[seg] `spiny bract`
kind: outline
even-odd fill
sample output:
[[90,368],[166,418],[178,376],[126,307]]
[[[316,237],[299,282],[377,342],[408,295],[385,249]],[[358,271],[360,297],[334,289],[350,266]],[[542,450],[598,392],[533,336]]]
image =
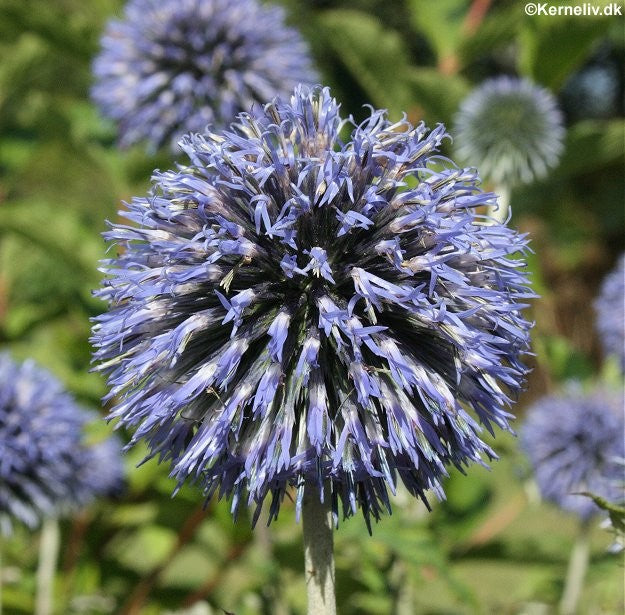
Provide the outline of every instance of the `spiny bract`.
[[125,147],[145,140],[153,150],[165,144],[174,147],[181,136],[188,131],[203,131],[208,124],[222,128],[234,121],[238,113],[249,110],[253,103],[263,103],[279,94],[288,95],[298,83],[312,83],[316,80],[307,48],[299,33],[285,25],[284,11],[280,7],[263,5],[256,0],[130,0],[125,9],[125,19],[110,21],[102,40],[102,50],[94,62],[95,83],[91,95],[104,114],[118,123],[120,145]]
[[623,469],[622,460],[625,456],[625,441],[623,437],[625,426],[623,413],[624,401],[622,392],[597,389],[590,392],[584,392],[578,383],[571,383],[563,394],[550,396],[540,399],[530,408],[521,432],[521,444],[529,458],[542,496],[560,507],[586,519],[601,511],[590,498],[579,493],[590,492],[611,501],[620,501],[623,495],[622,486]]
[[289,102],[277,98],[253,116],[244,113],[228,132],[188,136],[181,143],[192,162],[173,171],[155,172],[152,195],[134,200],[122,214],[133,225],[114,224],[105,237],[122,248],[117,256],[103,262],[104,287],[96,293],[110,304],[110,311],[97,318],[92,335],[99,369],[109,374],[111,417],[136,430],[133,443],[145,438],[153,454],[172,461],[172,473],[181,484],[187,477],[200,481],[208,498],[216,490],[231,497],[234,512],[243,498],[258,505],[271,492],[270,520],[276,514],[289,484],[298,487],[298,506],[306,484],[331,484],[335,511],[340,499],[347,517],[361,507],[367,520],[389,507],[388,490],[394,491],[399,476],[411,493],[424,499],[428,489],[443,497],[440,481],[448,464],[460,467],[496,455],[480,438],[478,420],[491,432],[493,424],[508,430],[508,405],[523,383],[525,370],[519,359],[528,347],[529,324],[520,313],[530,293],[519,255],[527,248],[524,236],[479,214],[477,209],[495,202],[495,194],[481,192],[475,171],[460,169],[436,154],[446,131],[388,121],[385,111],[373,111],[344,144],[338,135],[352,120],[343,121],[327,89],[298,87]]

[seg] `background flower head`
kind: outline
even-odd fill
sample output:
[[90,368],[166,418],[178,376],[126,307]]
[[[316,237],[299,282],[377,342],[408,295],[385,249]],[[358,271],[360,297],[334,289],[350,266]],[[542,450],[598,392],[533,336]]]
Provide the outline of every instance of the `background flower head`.
[[121,441],[116,436],[112,436],[93,444],[85,445],[83,452],[84,461],[80,473],[77,478],[83,486],[80,490],[82,499],[86,504],[95,497],[119,497],[126,488],[123,450]]
[[595,308],[597,317],[596,326],[605,354],[614,356],[618,359],[623,370],[625,370],[625,254],[621,254],[614,270],[606,276],[602,284],[599,295],[595,302]]
[[7,354],[0,354],[0,530],[6,533],[10,532],[12,519],[34,528],[44,517],[56,515],[62,510],[84,499],[85,486],[76,480],[84,460],[83,429],[93,415],[80,408],[69,394],[65,392],[56,378],[30,360],[20,364],[13,362]]
[[598,390],[585,394],[578,384],[571,384],[563,394],[544,397],[534,404],[529,410],[521,432],[521,443],[530,460],[538,486],[543,498],[583,518],[588,518],[601,511],[590,498],[575,493],[589,492],[612,501],[617,499],[622,492],[622,485],[618,483],[622,476],[622,459],[625,453],[623,405],[624,401],[622,392]]
[[555,98],[547,89],[538,86],[527,80],[504,76],[488,80],[474,90],[463,102],[455,119],[455,145],[458,156],[464,162],[478,167],[482,175],[497,184],[509,187],[521,183],[528,183],[545,175],[549,168],[556,166],[563,148],[563,139],[565,132]]
[[525,249],[525,238],[503,225],[487,223],[475,208],[494,202],[494,194],[481,192],[476,172],[441,165],[437,153],[446,131],[389,121],[384,111],[374,111],[343,143],[338,135],[345,123],[327,89],[298,87],[290,101],[276,99],[253,117],[242,113],[237,124],[221,134],[191,135],[182,141],[191,162],[177,171],[155,172],[152,195],[134,199],[122,215],[135,225],[114,224],[106,239],[123,247],[118,256],[102,263],[107,277],[98,295],[110,304],[110,311],[97,318],[93,337],[99,369],[108,374],[113,417],[136,429],[133,443],[145,438],[154,455],[171,461],[173,475],[182,483],[187,477],[200,482],[208,497],[216,491],[233,497],[233,511],[243,499],[258,504],[271,492],[271,516],[275,516],[288,485],[298,486],[298,504],[305,485],[331,483],[335,504],[342,499],[344,515],[353,514],[360,505],[367,518],[390,507],[388,496],[400,478],[412,494],[423,498],[429,488],[442,498],[441,480],[449,464],[461,467],[496,455],[480,437],[481,425],[508,429],[508,406],[525,379],[520,357],[527,348],[529,324],[520,313],[529,292],[519,256]]
[[238,113],[250,109],[254,103],[267,101],[277,94],[290,92],[298,82],[310,83],[316,80],[306,46],[298,33],[285,25],[283,9],[260,4],[255,0],[129,0],[123,19],[110,21],[102,40],[102,50],[94,62],[95,84],[91,94],[104,114],[118,123],[120,145],[126,146],[145,140],[155,149],[169,142],[173,146],[183,134],[190,131],[202,132],[208,124],[223,127],[233,121]]

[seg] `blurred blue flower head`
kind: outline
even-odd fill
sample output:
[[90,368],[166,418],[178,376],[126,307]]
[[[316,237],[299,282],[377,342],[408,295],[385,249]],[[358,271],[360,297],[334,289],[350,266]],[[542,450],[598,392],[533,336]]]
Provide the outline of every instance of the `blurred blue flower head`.
[[563,394],[545,397],[535,403],[529,410],[521,432],[521,444],[531,463],[538,486],[543,498],[585,519],[601,512],[591,499],[576,493],[589,492],[611,501],[622,500],[622,460],[625,455],[624,424],[623,408],[624,401],[622,392],[599,390],[584,394],[580,385],[573,383]]
[[112,436],[84,448],[84,462],[78,477],[84,487],[81,490],[84,498],[87,502],[94,497],[119,497],[126,489],[123,450],[121,441],[117,437]]
[[567,114],[576,119],[601,118],[608,118],[618,113],[619,105],[619,85],[621,74],[618,64],[613,64],[608,61],[602,61],[583,68],[571,76],[562,88],[562,101]]
[[203,132],[208,124],[221,128],[233,121],[239,112],[249,110],[255,102],[263,103],[279,94],[289,94],[297,83],[313,83],[317,77],[312,69],[307,47],[298,33],[285,25],[282,8],[262,5],[256,0],[130,0],[126,7],[124,19],[110,21],[102,40],[102,49],[94,63],[95,83],[91,95],[104,114],[118,124],[120,145],[127,146],[144,141],[153,149],[168,143],[173,147],[183,134],[190,131]]
[[54,516],[86,499],[87,486],[77,478],[84,463],[83,429],[93,415],[83,410],[52,375],[29,360],[21,364],[14,363],[8,355],[2,354],[0,358],[0,533],[10,533],[12,519],[34,528],[45,517]]
[[462,161],[478,167],[482,176],[501,186],[509,187],[522,183],[529,183],[545,175],[558,161],[563,148],[563,140],[565,132],[555,98],[548,90],[533,84],[527,80],[504,76],[485,81],[464,100],[455,119],[455,140],[456,152]]
[[[477,173],[443,163],[437,153],[446,131],[388,121],[385,111],[375,111],[359,126],[340,118],[338,105],[327,89],[298,87],[289,102],[278,98],[253,115],[243,114],[226,132],[187,136],[181,143],[191,162],[173,171],[155,172],[151,196],[135,199],[122,214],[132,225],[115,223],[105,237],[121,248],[118,256],[103,262],[104,286],[97,293],[111,308],[97,319],[92,333],[98,369],[108,374],[113,417],[136,429],[133,442],[146,439],[153,455],[171,462],[173,475],[181,484],[188,478],[201,483],[208,498],[215,492],[232,497],[233,512],[244,500],[259,507],[271,493],[270,519],[276,516],[288,486],[296,486],[299,507],[304,485],[331,485],[335,510],[340,500],[346,517],[361,508],[368,522],[390,507],[389,496],[400,478],[411,493],[425,501],[427,489],[442,497],[441,480],[450,464],[459,468],[496,455],[481,438],[482,427],[508,429],[508,407],[523,383],[526,371],[520,359],[528,347],[529,324],[520,313],[530,293],[523,268],[525,237],[478,214],[476,209],[494,202],[495,194],[481,192]],[[343,143],[338,134],[349,125],[352,137]]]
[[597,317],[596,326],[605,353],[609,356],[615,356],[620,363],[622,369],[625,370],[625,254],[622,254],[614,270],[605,277],[601,287],[599,296],[594,303]]

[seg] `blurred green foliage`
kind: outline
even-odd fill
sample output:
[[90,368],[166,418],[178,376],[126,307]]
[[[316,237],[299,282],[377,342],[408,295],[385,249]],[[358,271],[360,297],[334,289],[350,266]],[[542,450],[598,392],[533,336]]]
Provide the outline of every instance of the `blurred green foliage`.
[[[540,183],[517,190],[512,196],[513,224],[531,233],[534,251],[529,264],[540,299],[533,308],[536,354],[529,389],[517,408],[521,419],[526,403],[572,377],[588,381],[601,377],[601,360],[593,331],[592,301],[602,277],[624,247],[624,43],[622,17],[527,17],[518,1],[463,0],[283,0],[291,20],[309,40],[321,74],[348,113],[363,119],[365,103],[387,108],[394,117],[405,111],[411,121],[444,122],[453,131],[453,117],[463,97],[485,78],[503,73],[524,75],[552,89],[567,116],[566,150],[559,168]],[[121,12],[120,0],[0,0],[0,340],[19,359],[30,355],[55,372],[82,402],[98,409],[105,389],[102,378],[90,373],[89,320],[104,308],[90,296],[100,279],[96,264],[104,255],[105,220],[115,219],[120,202],[147,191],[151,170],[175,164],[166,151],[150,158],[139,147],[121,152],[115,146],[114,127],[101,118],[89,100],[90,66],[105,19]],[[576,520],[536,501],[527,485],[528,470],[511,436],[500,437],[492,444],[502,457],[490,473],[476,467],[465,477],[453,472],[446,485],[448,501],[433,504],[431,513],[399,491],[394,514],[376,527],[372,538],[358,517],[341,525],[336,537],[338,600],[341,614],[553,613],[562,589],[568,555],[576,533]],[[62,523],[63,541],[55,594],[58,614],[138,613],[149,615],[195,607],[197,613],[272,614],[305,612],[301,527],[295,523],[293,506],[287,502],[276,525],[251,530],[248,517],[233,523],[226,502],[211,501],[203,511],[201,495],[187,486],[172,500],[173,485],[165,469],[151,462],[135,470],[145,451],[133,450],[127,457],[129,489],[120,501],[103,502]],[[32,613],[38,534],[21,529],[1,546],[4,613]],[[593,532],[592,558],[579,612],[611,614],[623,613],[622,570],[605,550],[611,536],[599,528]],[[574,85],[590,67],[602,67],[615,76],[612,89],[595,104]]]

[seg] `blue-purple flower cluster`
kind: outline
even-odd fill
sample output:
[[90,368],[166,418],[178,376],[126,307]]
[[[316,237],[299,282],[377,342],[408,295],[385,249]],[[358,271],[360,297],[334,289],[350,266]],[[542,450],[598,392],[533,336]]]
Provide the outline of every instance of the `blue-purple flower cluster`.
[[[154,173],[151,196],[134,199],[122,214],[131,224],[114,223],[105,238],[120,247],[119,255],[103,262],[104,286],[97,293],[111,308],[98,318],[92,333],[99,370],[108,374],[113,418],[136,431],[132,442],[146,440],[152,455],[170,461],[177,481],[198,480],[207,495],[231,495],[233,512],[244,501],[258,506],[271,493],[270,519],[276,516],[288,486],[296,486],[299,506],[305,484],[320,489],[330,485],[336,511],[340,499],[345,517],[361,508],[367,520],[390,508],[388,491],[394,492],[399,478],[412,494],[426,500],[427,489],[443,498],[441,483],[449,465],[461,468],[496,456],[480,435],[483,427],[509,429],[509,404],[522,386],[526,371],[520,358],[527,351],[530,324],[522,316],[523,303],[531,296],[521,258],[527,246],[524,236],[478,213],[497,198],[481,190],[475,171],[458,168],[437,154],[446,130],[389,121],[384,111],[374,110],[360,126],[340,118],[338,105],[326,89],[298,87],[289,102],[277,98],[253,116],[243,113],[229,131],[188,136],[181,143],[191,162],[172,171]],[[344,143],[338,135],[352,124],[351,138]]]
[[595,308],[597,317],[596,326],[605,354],[616,357],[622,369],[625,370],[625,254],[622,253],[614,270],[606,276],[602,284],[599,296],[595,302]]
[[0,534],[10,534],[13,520],[31,527],[37,526],[43,518],[61,515],[88,503],[96,496],[109,494],[108,488],[122,480],[121,456],[116,460],[107,455],[107,465],[99,465],[102,460],[100,448],[104,443],[95,447],[86,447],[84,427],[97,416],[78,406],[75,401],[62,387],[58,380],[31,360],[18,365],[7,354],[0,354]]
[[83,448],[84,462],[77,478],[83,487],[83,500],[87,503],[95,497],[118,497],[123,493],[126,487],[123,448],[122,442],[116,436],[112,436]]
[[529,410],[521,432],[521,445],[529,457],[539,489],[543,498],[585,519],[601,512],[590,498],[579,493],[588,492],[611,501],[620,501],[623,496],[622,488],[623,468],[622,461],[625,456],[625,425],[623,412],[624,404],[623,392],[602,390],[585,393],[578,383],[573,383],[563,394],[545,397],[535,403]]
[[464,100],[455,119],[455,145],[460,159],[478,167],[482,175],[500,186],[510,187],[520,183],[528,183],[545,175],[550,168],[555,166],[563,149],[565,131],[555,97],[546,89],[536,85],[528,80],[502,76],[485,81]]
[[289,94],[298,83],[313,83],[316,79],[306,46],[298,33],[286,25],[281,7],[262,5],[256,0],[130,0],[126,7],[124,19],[110,21],[102,40],[102,50],[94,63],[95,83],[91,94],[104,114],[118,124],[120,145],[126,146],[145,141],[154,149],[168,143],[173,147],[183,134],[190,131],[202,132],[208,124],[223,128],[233,121],[239,112],[249,110],[254,103],[263,103],[279,94]]

